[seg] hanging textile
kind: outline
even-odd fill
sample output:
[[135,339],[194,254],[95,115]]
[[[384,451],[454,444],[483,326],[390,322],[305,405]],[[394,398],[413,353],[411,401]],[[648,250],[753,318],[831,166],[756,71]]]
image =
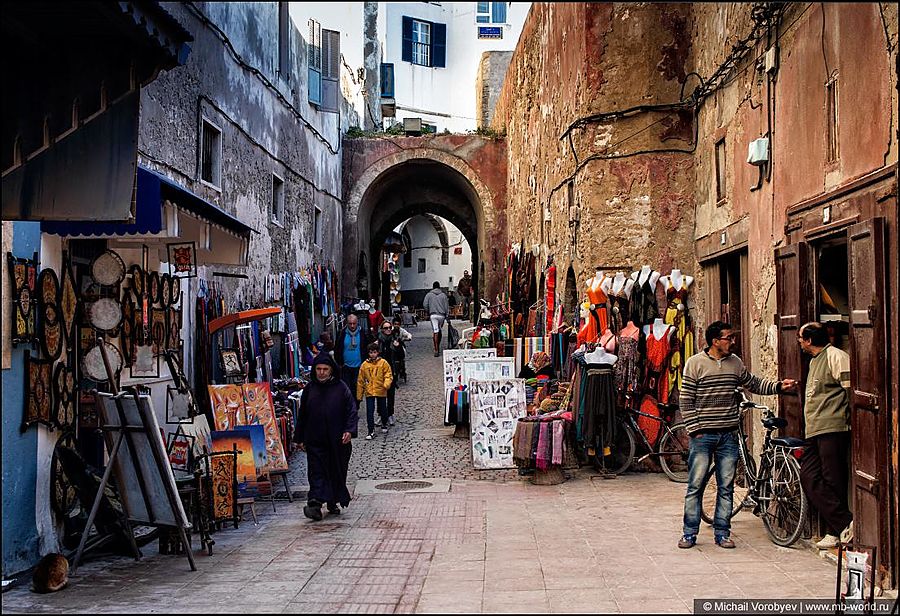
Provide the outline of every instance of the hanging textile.
[[545,333],[549,333],[555,330],[554,315],[556,307],[556,269],[555,265],[551,265],[547,270],[545,280],[546,288],[545,303],[546,325]]

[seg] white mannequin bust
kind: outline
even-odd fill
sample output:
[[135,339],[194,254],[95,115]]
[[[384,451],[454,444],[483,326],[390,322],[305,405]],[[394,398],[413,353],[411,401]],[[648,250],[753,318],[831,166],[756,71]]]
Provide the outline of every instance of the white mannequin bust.
[[665,336],[670,338],[674,332],[674,327],[666,323],[660,318],[656,318],[652,325],[644,325],[644,334],[649,337],[652,333],[653,338],[660,340]]
[[617,356],[607,352],[600,343],[598,344],[593,352],[589,353],[585,353],[584,358],[587,363],[592,364],[614,364],[617,360]]
[[594,276],[585,281],[585,285],[589,288],[593,290],[597,288],[597,285],[601,285],[604,281],[604,273],[601,268],[596,268]]
[[640,270],[632,273],[630,278],[639,286],[643,286],[643,284],[649,280],[651,288],[655,289],[660,277],[660,272],[653,270],[649,265],[644,265]]
[[616,295],[620,296],[624,294],[625,298],[630,298],[635,282],[632,278],[626,276],[624,272],[619,271],[611,278],[606,278],[602,288],[607,295]]
[[675,291],[689,288],[695,279],[691,276],[683,274],[680,269],[673,269],[669,275],[661,277],[659,281],[667,290],[671,284]]

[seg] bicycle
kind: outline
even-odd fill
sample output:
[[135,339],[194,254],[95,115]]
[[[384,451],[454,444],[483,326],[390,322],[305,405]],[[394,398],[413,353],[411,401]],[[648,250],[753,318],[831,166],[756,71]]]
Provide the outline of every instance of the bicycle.
[[[632,394],[626,394],[626,405],[618,415],[616,423],[616,434],[610,455],[604,458],[612,458],[612,468],[607,471],[616,475],[626,472],[635,461],[640,462],[651,457],[657,458],[664,472],[671,481],[682,483],[688,483],[688,472],[689,438],[683,422],[671,423],[678,409],[678,405],[657,404],[663,416],[650,415],[631,406]],[[648,418],[661,424],[662,433],[654,446],[637,423],[637,416]],[[637,439],[648,453],[635,459]],[[601,460],[595,455],[595,465],[606,468],[606,459]]]
[[[732,517],[745,508],[752,508],[753,514],[762,519],[768,535],[775,544],[786,547],[795,543],[802,533],[808,509],[808,503],[800,482],[800,466],[797,458],[802,451],[805,440],[792,437],[772,437],[773,432],[786,426],[787,420],[776,416],[770,408],[748,400],[740,388],[735,393],[741,395],[741,421],[738,427],[739,456],[736,471]],[[759,468],[748,447],[743,427],[743,415],[750,409],[762,410],[761,422],[766,430]],[[718,488],[713,463],[704,479],[705,485],[701,497],[701,518],[712,525]]]

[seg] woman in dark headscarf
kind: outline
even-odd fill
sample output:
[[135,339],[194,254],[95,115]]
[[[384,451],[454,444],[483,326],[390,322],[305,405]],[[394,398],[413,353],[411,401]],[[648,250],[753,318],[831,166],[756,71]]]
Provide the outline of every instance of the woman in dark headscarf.
[[303,391],[301,396],[298,419],[294,439],[307,454],[309,491],[307,504],[304,508],[304,515],[313,520],[323,519],[322,505],[326,503],[329,514],[341,514],[339,505],[346,507],[351,499],[346,483],[352,448],[350,439],[357,436],[358,414],[354,395],[347,386],[338,376],[338,367],[329,353],[320,353],[313,362],[313,378]]

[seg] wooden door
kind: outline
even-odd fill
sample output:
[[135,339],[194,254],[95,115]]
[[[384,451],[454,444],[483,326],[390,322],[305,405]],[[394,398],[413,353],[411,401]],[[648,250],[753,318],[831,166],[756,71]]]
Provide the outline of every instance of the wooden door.
[[885,290],[886,278],[884,219],[879,217],[848,228],[850,331],[852,479],[855,539],[863,545],[878,546],[879,561],[890,568],[891,551],[888,539],[890,501],[888,460],[890,417],[886,375],[887,355]]
[[[791,378],[803,383],[806,379],[807,363],[802,360],[797,338],[800,327],[812,318],[809,265],[809,246],[804,241],[775,250],[777,312],[775,318],[778,331],[778,379]],[[779,403],[780,415],[787,420],[788,426],[780,433],[785,436],[804,437],[804,430],[802,392],[779,394]]]

